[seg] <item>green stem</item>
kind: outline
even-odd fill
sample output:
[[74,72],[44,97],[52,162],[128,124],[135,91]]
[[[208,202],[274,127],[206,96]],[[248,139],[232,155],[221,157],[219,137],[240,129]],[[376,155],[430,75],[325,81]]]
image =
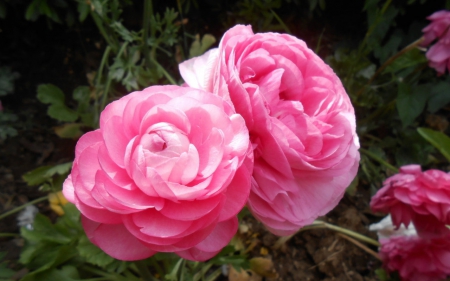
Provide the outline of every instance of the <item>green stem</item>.
[[363,148],[360,148],[360,152],[361,152],[378,162],[396,173],[398,173],[399,169],[394,166],[388,163],[375,154]]
[[28,206],[36,204],[43,201],[48,200],[48,196],[44,196],[44,197],[39,198],[24,204],[11,210],[0,215],[0,220],[3,219],[8,216],[18,212],[24,209]]
[[106,31],[102,23],[102,21],[98,14],[94,11],[90,13],[99,31],[104,38],[108,45],[108,47],[113,48],[113,49],[115,52],[118,48],[118,43],[113,40],[108,34],[113,32]]
[[170,83],[174,85],[177,85],[177,83],[173,77],[164,69],[165,68],[161,66],[156,60],[152,58],[152,62],[161,70],[163,74]]
[[329,229],[342,233],[359,240],[378,247],[381,246],[379,242],[373,239],[363,235],[357,232],[338,226],[324,222],[324,221],[317,220],[313,222],[312,226],[314,226],[321,227]]
[[[109,55],[111,51],[111,47],[107,46],[103,55],[97,75],[95,86],[95,92],[96,90],[95,99],[95,107],[94,105],[96,122],[97,124],[99,121],[99,115],[101,111],[101,109],[103,109],[98,107],[100,106],[98,101],[100,84],[101,84],[103,70],[108,59]],[[103,94],[106,95],[105,91]]]
[[[381,65],[378,69],[372,76],[366,84],[366,86],[369,86],[375,79],[380,74],[384,71],[384,69],[390,65],[397,59],[404,54],[414,49],[423,42],[424,38],[425,37],[422,37],[407,46],[392,56]],[[363,88],[358,91],[357,96],[358,96],[363,92],[364,88]]]
[[271,9],[272,10],[270,10],[272,14],[276,19],[285,31],[286,33],[291,34],[293,33],[290,30],[278,15],[276,12]]
[[145,260],[140,260],[134,262],[140,273],[140,274],[144,281],[156,281],[157,279],[153,277],[149,270],[147,265],[145,262]]
[[[150,20],[153,15],[153,11],[152,2],[151,0],[145,0],[144,4],[143,25],[143,51],[145,58],[145,62],[143,63],[147,65],[148,67],[151,62],[150,57],[150,51],[148,45],[149,28],[151,27]],[[152,37],[154,32],[152,29]]]

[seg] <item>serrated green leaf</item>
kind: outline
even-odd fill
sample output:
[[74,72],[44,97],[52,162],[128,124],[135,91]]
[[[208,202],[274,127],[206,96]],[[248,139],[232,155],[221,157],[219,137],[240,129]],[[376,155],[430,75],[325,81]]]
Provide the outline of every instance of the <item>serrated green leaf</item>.
[[63,246],[50,248],[51,250],[42,253],[32,261],[38,261],[39,266],[36,270],[29,273],[22,278],[21,281],[30,281],[47,280],[39,277],[42,273],[45,276],[47,270],[50,270],[62,264],[75,256],[77,252],[72,245],[65,245]]
[[22,178],[29,186],[32,186],[41,184],[48,180],[48,178],[49,178],[47,174],[48,170],[52,168],[52,166],[41,166],[23,175]]
[[22,176],[23,180],[27,182],[28,185],[32,186],[41,184],[48,180],[56,174],[62,175],[68,173],[72,165],[72,162],[67,162],[69,163],[65,163],[53,166],[48,165],[39,167],[33,170],[28,172]]
[[114,259],[105,253],[99,248],[90,242],[88,238],[86,236],[82,236],[79,240],[77,247],[76,247],[81,257],[84,257],[88,263],[89,263],[102,267],[106,266],[114,261]]
[[434,146],[444,155],[446,159],[450,162],[450,137],[449,137],[443,133],[426,128],[418,128],[417,130],[419,134],[423,137]]
[[43,84],[38,86],[37,93],[37,97],[42,103],[47,104],[64,105],[64,94],[60,88],[52,84]]
[[69,243],[72,239],[71,235],[70,230],[64,229],[60,227],[55,227],[47,217],[41,214],[37,214],[33,223],[33,229],[31,230],[21,227],[21,234],[26,240],[40,243],[45,242],[50,242],[58,244],[65,244]]
[[79,116],[77,112],[69,108],[66,105],[62,104],[53,104],[47,109],[47,114],[51,117],[57,120],[67,122],[73,122],[78,119]]
[[65,266],[64,266],[60,269],[52,268],[48,270],[44,271],[40,273],[35,275],[35,280],[56,281],[76,281],[81,280],[78,271],[75,266],[67,265]]

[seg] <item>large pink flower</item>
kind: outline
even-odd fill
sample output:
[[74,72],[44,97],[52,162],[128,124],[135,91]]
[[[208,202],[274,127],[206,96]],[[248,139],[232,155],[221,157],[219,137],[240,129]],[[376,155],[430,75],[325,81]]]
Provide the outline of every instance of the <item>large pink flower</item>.
[[254,34],[250,26],[239,25],[225,32],[218,49],[211,50],[202,56],[185,62],[180,65],[180,71],[187,85],[209,91],[231,100],[237,112],[243,116],[250,133],[250,138],[255,150],[255,166],[253,174],[253,183],[248,205],[255,216],[266,225],[269,230],[278,235],[288,235],[334,208],[342,197],[345,190],[356,174],[359,161],[359,144],[355,129],[355,119],[354,110],[340,81],[333,71],[299,39],[286,34],[270,33]]
[[401,167],[399,173],[387,179],[384,183],[384,187],[377,192],[372,198],[370,205],[373,211],[380,212],[390,213],[394,224],[398,227],[403,223],[407,227],[412,220],[419,234],[423,236],[430,236],[439,235],[448,231],[445,225],[450,223],[450,175],[444,172],[437,170],[430,170],[422,172],[419,165],[409,165]]
[[444,280],[450,273],[450,234],[436,238],[430,239],[421,238],[417,236],[396,236],[380,239],[381,246],[379,252],[381,258],[383,262],[383,266],[389,271],[398,271],[402,280],[409,281],[435,281]]
[[229,104],[219,97],[196,89],[173,86],[157,86],[134,92],[108,105],[101,114],[100,129],[85,134],[78,142],[72,171],[64,184],[63,192],[66,198],[81,210],[83,226],[90,240],[112,257],[123,260],[134,260],[146,258],[158,252],[174,252],[184,258],[192,260],[205,260],[211,258],[228,243],[236,231],[238,224],[236,215],[246,203],[249,194],[253,157],[248,132],[243,119]]
[[423,46],[427,46],[436,40],[436,43],[430,47],[426,54],[426,56],[429,62],[429,66],[433,68],[441,75],[445,73],[446,69],[450,70],[450,11],[443,10],[434,13],[430,16],[426,18],[432,22],[422,30],[424,39],[422,43]]

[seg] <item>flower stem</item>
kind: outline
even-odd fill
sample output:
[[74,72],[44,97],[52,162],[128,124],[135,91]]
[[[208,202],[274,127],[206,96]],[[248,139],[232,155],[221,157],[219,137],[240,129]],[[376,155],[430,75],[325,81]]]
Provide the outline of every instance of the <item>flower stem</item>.
[[24,204],[11,210],[0,215],[0,220],[8,216],[18,212],[24,209],[28,206],[36,204],[46,200],[48,200],[48,196],[44,196],[44,197],[39,198]]
[[[422,37],[407,46],[394,55],[389,58],[386,62],[384,62],[372,76],[367,83],[366,86],[370,85],[375,79],[380,74],[384,71],[384,69],[394,62],[395,60],[404,54],[415,48],[423,42],[424,38],[425,37]],[[358,91],[357,96],[358,96],[362,93],[364,88],[363,88]]]
[[365,149],[361,148],[360,147],[360,152],[361,152],[378,162],[396,173],[400,172],[399,171],[398,168],[397,168],[390,164],[385,161],[375,154]]
[[378,247],[380,246],[379,242],[373,239],[356,232],[342,227],[327,223],[323,221],[315,220],[312,225],[322,226],[325,228],[333,230],[342,233],[359,240]]
[[337,235],[347,240],[363,250],[369,254],[373,256],[379,260],[381,260],[380,256],[374,251],[358,241],[344,234],[340,233],[337,234]]
[[[356,232],[342,227],[327,223],[323,221],[317,220],[315,220],[312,224],[304,227],[300,229],[297,233],[307,230],[314,229],[324,228],[336,231],[359,240],[378,247],[380,246],[379,242],[373,239]],[[276,249],[280,247],[284,244],[296,234],[284,237],[280,237],[278,241],[275,243],[274,248]]]

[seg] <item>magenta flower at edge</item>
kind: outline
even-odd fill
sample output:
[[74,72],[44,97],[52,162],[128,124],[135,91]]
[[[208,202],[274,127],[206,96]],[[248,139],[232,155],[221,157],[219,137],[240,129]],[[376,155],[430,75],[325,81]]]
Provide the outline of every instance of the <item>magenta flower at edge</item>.
[[398,271],[402,281],[439,281],[445,279],[450,273],[450,233],[447,232],[440,236],[430,238],[418,236],[415,227],[411,223],[407,228],[403,225],[396,227],[392,224],[391,216],[389,215],[379,222],[375,224],[370,225],[369,230],[376,230],[380,241],[379,255],[383,262],[383,267],[390,272]]
[[437,281],[444,280],[450,273],[450,235],[446,235],[438,238],[426,239],[416,236],[396,236],[380,239],[381,246],[379,250],[380,257],[383,261],[383,265],[389,272],[398,271],[402,281]]
[[402,224],[408,226],[412,221],[420,236],[438,236],[449,231],[444,225],[450,224],[450,174],[437,170],[428,170],[423,173],[419,165],[408,165],[400,168],[400,172],[386,180],[383,187],[372,197],[370,205],[373,212],[379,212],[390,213],[392,218],[393,224],[398,227]]
[[112,257],[122,260],[136,260],[146,258],[158,252],[174,252],[185,259],[201,261],[211,258],[227,245],[237,230],[238,224],[236,215],[246,203],[249,194],[253,157],[248,132],[243,118],[226,102],[218,96],[195,89],[172,86],[155,86],[128,95],[108,105],[101,114],[99,129],[85,134],[78,142],[72,172],[63,184],[64,196],[81,210],[83,226],[90,240]]
[[434,13],[430,16],[426,18],[432,22],[422,30],[424,39],[422,43],[423,46],[429,46],[432,42],[436,40],[436,43],[430,47],[426,54],[426,56],[429,62],[429,66],[433,68],[441,75],[445,73],[446,69],[450,70],[450,11],[443,10]]
[[218,48],[180,64],[180,72],[188,86],[203,89],[231,100],[237,112],[243,116],[250,133],[250,139],[254,147],[255,164],[252,187],[248,205],[254,215],[272,232],[279,235],[289,235],[318,217],[327,213],[337,205],[345,190],[357,173],[359,158],[359,144],[355,129],[355,113],[348,96],[339,79],[330,67],[307,47],[304,42],[290,35],[274,33],[264,33],[254,34],[250,26],[237,25],[225,33]]

